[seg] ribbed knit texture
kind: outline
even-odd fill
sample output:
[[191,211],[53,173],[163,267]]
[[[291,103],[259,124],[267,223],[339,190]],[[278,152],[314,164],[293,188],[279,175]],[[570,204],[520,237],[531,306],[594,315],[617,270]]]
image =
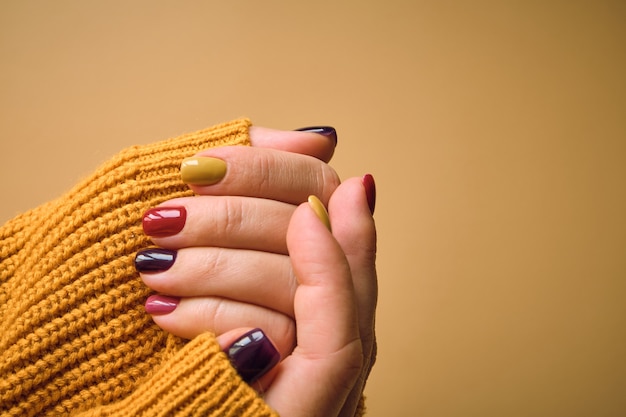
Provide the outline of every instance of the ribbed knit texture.
[[208,416],[241,417],[275,416],[264,403],[247,385],[243,383],[235,370],[230,365],[226,356],[220,349],[212,335],[205,334],[197,337],[168,361],[168,367],[163,367],[124,400],[115,404],[90,410],[79,416],[81,417],[126,416],[130,417],[141,416]]
[[180,179],[179,169],[182,159],[208,147],[227,145],[249,145],[249,120],[242,119],[151,145],[134,147],[125,150],[64,196],[17,217],[0,228],[0,416],[38,416],[71,415],[83,410],[87,415],[134,416],[264,416],[275,415],[256,393],[240,380],[212,335],[202,335],[188,344],[158,328],[144,310],[143,304],[150,291],[141,281],[133,265],[135,251],[151,245],[141,228],[141,218],[145,210],[171,198],[193,195]]

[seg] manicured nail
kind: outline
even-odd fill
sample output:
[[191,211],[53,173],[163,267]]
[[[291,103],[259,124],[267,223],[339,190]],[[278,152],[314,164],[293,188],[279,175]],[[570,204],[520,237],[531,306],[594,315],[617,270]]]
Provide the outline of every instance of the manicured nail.
[[174,263],[176,259],[177,251],[173,250],[157,248],[148,248],[150,249],[141,250],[136,254],[134,262],[136,270],[140,272],[159,272],[168,270]]
[[208,157],[192,157],[183,160],[181,167],[181,174],[183,182],[187,184],[200,185],[211,185],[216,183],[223,179],[226,173],[226,162],[220,159]]
[[308,202],[313,211],[322,222],[326,226],[329,231],[331,231],[331,226],[329,218],[328,213],[322,202],[314,195],[308,196]]
[[177,307],[180,301],[180,299],[176,297],[161,295],[152,295],[146,300],[145,305],[145,309],[148,314],[155,315],[161,315],[168,314],[174,311]]
[[338,140],[337,133],[334,127],[326,126],[313,126],[311,127],[307,127],[296,129],[294,131],[310,132],[319,134],[327,137],[333,141],[336,146]]
[[280,361],[280,354],[269,339],[262,330],[257,328],[248,332],[226,349],[226,352],[232,364],[245,382],[250,383],[255,381],[275,366]]
[[186,219],[186,209],[183,207],[159,207],[148,210],[144,215],[142,223],[144,231],[148,236],[157,237],[163,237],[175,235],[183,229]]
[[374,214],[375,207],[376,201],[376,188],[374,179],[371,174],[366,174],[362,179],[363,184],[365,189],[366,196],[368,204],[371,214]]

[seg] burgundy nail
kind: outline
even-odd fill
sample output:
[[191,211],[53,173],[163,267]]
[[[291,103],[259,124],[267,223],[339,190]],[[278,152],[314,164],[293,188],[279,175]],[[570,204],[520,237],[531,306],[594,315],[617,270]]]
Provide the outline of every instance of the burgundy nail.
[[177,251],[173,250],[157,248],[148,248],[150,249],[141,250],[136,254],[134,262],[136,270],[140,272],[159,272],[168,270],[174,263],[176,259]]
[[367,200],[370,211],[373,215],[375,209],[376,199],[376,188],[374,179],[371,174],[366,174],[362,179],[365,190]]
[[278,363],[280,359],[280,354],[269,339],[262,330],[257,328],[248,332],[236,341],[226,350],[231,362],[245,382],[252,383],[266,373]]
[[328,126],[310,126],[312,127],[307,127],[296,129],[294,131],[310,132],[320,134],[327,137],[333,141],[335,145],[337,145],[338,139],[336,130],[332,127]]
[[151,295],[146,301],[145,305],[145,309],[148,314],[155,315],[159,315],[168,314],[174,311],[177,307],[180,301],[179,297],[175,297],[163,295]]
[[183,207],[159,207],[148,210],[143,217],[143,227],[144,231],[148,236],[157,237],[163,237],[175,235],[183,229],[186,219],[186,209]]

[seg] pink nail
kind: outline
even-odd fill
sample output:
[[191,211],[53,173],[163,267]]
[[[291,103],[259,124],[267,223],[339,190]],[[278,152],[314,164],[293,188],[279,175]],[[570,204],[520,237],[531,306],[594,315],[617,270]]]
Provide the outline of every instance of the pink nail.
[[178,297],[167,296],[163,295],[151,295],[146,301],[145,305],[145,309],[148,314],[155,315],[162,315],[170,313],[176,309],[180,301]]

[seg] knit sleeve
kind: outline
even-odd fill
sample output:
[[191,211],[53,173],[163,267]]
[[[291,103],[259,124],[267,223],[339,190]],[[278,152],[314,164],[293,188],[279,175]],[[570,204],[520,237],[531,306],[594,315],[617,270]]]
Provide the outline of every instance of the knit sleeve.
[[108,406],[96,407],[81,414],[77,417],[105,417],[139,416],[143,417],[170,416],[184,417],[189,416],[258,417],[278,417],[248,385],[244,383],[229,362],[212,335],[204,334],[197,337],[180,350],[163,366],[126,398]]
[[188,343],[162,331],[144,310],[143,304],[150,291],[142,282],[133,265],[135,251],[151,245],[141,228],[141,219],[145,210],[171,198],[193,195],[180,179],[179,169],[182,159],[208,147],[227,145],[249,145],[249,120],[241,119],[151,145],[132,147],[120,153],[63,196],[17,217],[0,228],[0,402],[0,416],[19,416],[98,415],[244,415],[265,416],[273,413],[253,390],[241,381],[212,336],[204,335]]

